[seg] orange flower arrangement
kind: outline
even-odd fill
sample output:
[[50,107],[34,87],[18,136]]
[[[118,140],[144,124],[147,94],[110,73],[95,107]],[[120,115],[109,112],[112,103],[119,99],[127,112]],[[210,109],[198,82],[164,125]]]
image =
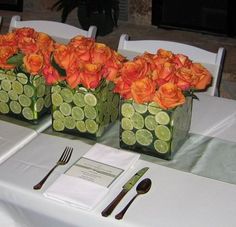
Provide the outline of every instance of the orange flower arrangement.
[[120,94],[123,99],[132,99],[137,103],[148,103],[154,101],[163,109],[170,109],[182,104],[185,103],[185,97],[184,93],[187,91],[202,90],[206,88],[211,82],[212,77],[209,71],[200,64],[198,63],[193,63],[187,56],[180,54],[174,54],[168,50],[159,49],[156,54],[145,53],[142,55],[135,58],[131,61],[126,61],[120,71],[120,75],[115,81],[116,85],[114,91]]
[[52,73],[47,73],[46,81],[50,84],[59,79],[60,77],[58,73],[52,69],[50,62],[50,57],[51,53],[54,49],[55,41],[48,35],[44,33],[40,32],[36,32],[34,29],[25,27],[26,28],[20,28],[13,31],[4,35],[0,35],[0,69],[11,69],[20,68],[20,70],[30,73],[32,75],[41,74],[45,71],[50,72]]
[[79,84],[89,89],[94,89],[98,87],[102,79],[115,82],[118,75],[118,73],[121,68],[123,64],[124,58],[115,51],[110,48],[104,44],[96,43],[93,39],[80,36],[76,36],[66,45],[61,44],[57,44],[53,52],[52,66],[60,72],[62,77],[58,81],[64,80],[72,88],[76,88]]

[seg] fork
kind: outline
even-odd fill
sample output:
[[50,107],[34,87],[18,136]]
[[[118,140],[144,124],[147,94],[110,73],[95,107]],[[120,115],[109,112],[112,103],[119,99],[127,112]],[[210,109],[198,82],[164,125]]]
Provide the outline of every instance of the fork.
[[68,163],[70,159],[72,154],[73,148],[69,147],[66,147],[63,152],[60,158],[57,162],[56,164],[48,173],[40,182],[33,187],[36,190],[41,189],[41,188],[47,179],[57,166],[62,165],[64,165]]

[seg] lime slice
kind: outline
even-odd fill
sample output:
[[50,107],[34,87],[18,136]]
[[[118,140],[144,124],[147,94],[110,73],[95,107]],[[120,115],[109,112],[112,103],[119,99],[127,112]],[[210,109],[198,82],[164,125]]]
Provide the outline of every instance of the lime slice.
[[168,152],[169,151],[169,147],[170,147],[168,142],[161,140],[156,140],[154,143],[154,147],[156,151],[163,154]]
[[34,95],[34,87],[30,85],[26,84],[28,85],[24,85],[23,90],[24,90],[24,94],[29,97],[33,97]]
[[37,97],[43,97],[45,93],[46,87],[44,84],[40,84],[37,88],[36,90],[37,94]]
[[51,90],[53,94],[54,93],[59,93],[61,90],[61,86],[59,85],[54,85],[54,87],[53,85],[51,89],[53,90]]
[[35,108],[36,112],[41,112],[44,106],[44,102],[45,103],[43,98],[38,98],[35,104]]
[[63,131],[65,127],[63,122],[60,120],[53,120],[53,124],[52,125],[54,130],[57,131]]
[[86,96],[82,93],[75,93],[73,96],[73,101],[76,106],[83,107],[85,106],[84,96]]
[[9,106],[4,102],[0,102],[0,113],[5,114],[9,113],[10,109],[9,111]]
[[153,141],[153,137],[152,133],[149,130],[145,129],[140,129],[136,131],[136,139],[138,143],[144,146],[146,146],[150,145]]
[[97,102],[97,100],[96,96],[91,93],[86,93],[84,96],[84,100],[87,105],[92,106],[96,106]]
[[133,124],[131,120],[132,119],[126,118],[125,117],[121,119],[121,128],[125,130],[132,130],[133,128]]
[[4,72],[0,72],[0,80],[4,80],[7,76]]
[[64,116],[69,116],[71,113],[71,108],[70,104],[66,103],[62,103],[59,108],[61,112],[62,112]]
[[7,103],[9,100],[9,95],[6,91],[2,90],[0,90],[0,101],[3,102]]
[[7,76],[8,81],[9,80],[12,82],[16,80],[16,75],[14,73]]
[[96,109],[92,106],[90,106],[86,105],[84,108],[84,113],[86,118],[91,119],[95,119],[97,115]]
[[136,143],[136,139],[135,135],[133,131],[126,130],[122,132],[121,136],[121,140],[126,144],[130,146],[135,144]]
[[170,118],[167,112],[162,111],[158,112],[155,116],[155,118],[156,122],[162,125],[166,125],[169,124],[170,120]]
[[72,109],[72,110],[71,114],[73,119],[76,120],[83,120],[84,118],[84,112],[82,108],[77,106],[74,106]]
[[142,114],[146,112],[148,108],[147,109],[147,105],[143,104],[138,104],[134,102],[133,101],[133,105],[136,112],[141,113],[142,113]]
[[171,138],[171,132],[169,128],[167,126],[163,125],[158,125],[155,129],[155,135],[161,140],[165,141],[169,141]]
[[158,113],[160,110],[161,112],[161,109],[157,103],[153,102],[152,102],[148,104],[148,109],[149,113],[153,114],[154,115]]
[[30,106],[31,104],[31,99],[25,95],[24,94],[20,94],[22,95],[19,95],[19,103],[24,107]]
[[136,112],[132,115],[131,120],[133,124],[134,128],[138,129],[142,129],[144,126],[144,119],[142,115],[140,113]]
[[87,131],[85,124],[85,122],[83,121],[76,121],[76,127],[78,131],[83,132],[83,133]]
[[10,91],[12,86],[10,81],[8,79],[4,79],[3,81],[2,79],[1,85],[2,89],[6,91]]
[[17,73],[17,80],[22,84],[27,84],[28,80],[27,74],[26,76],[24,73]]
[[65,116],[64,124],[67,129],[74,129],[75,127],[75,121],[71,116],[67,116],[66,118]]
[[41,77],[40,75],[36,75],[32,77],[31,76],[32,80],[33,86],[37,88],[42,82]]
[[148,130],[153,131],[156,127],[158,125],[156,121],[154,116],[152,115],[148,115],[147,117],[146,115],[144,122],[145,120],[145,126]]
[[123,103],[121,106],[121,113],[124,117],[128,117],[129,118],[133,116],[135,112],[133,105],[129,103]]
[[18,95],[16,91],[15,90],[11,90],[9,91],[8,92],[9,98],[12,100],[17,100],[18,99]]
[[94,120],[90,119],[86,119],[85,121],[85,125],[88,132],[92,134],[96,133],[98,129],[98,125],[97,124]]
[[59,110],[55,110],[54,112],[53,110],[53,119],[62,121],[63,123],[65,118],[64,116]]
[[18,93],[16,94],[22,94],[23,92],[23,85],[19,82],[17,81],[13,81],[12,84],[12,89]]
[[68,88],[63,88],[60,92],[61,95],[64,101],[68,103],[72,102],[73,98],[73,94],[71,90]]
[[21,113],[22,108],[20,104],[16,101],[11,101],[9,107],[10,105],[10,109],[13,113],[17,114]]
[[51,106],[51,95],[49,94],[48,93],[45,97],[45,107],[48,108]]
[[32,110],[30,110],[32,109],[28,107],[24,107],[22,111],[22,115],[27,119],[29,120],[33,120],[34,115]]
[[51,97],[52,101],[52,104],[57,107],[61,105],[63,103],[63,99],[59,93],[53,93]]

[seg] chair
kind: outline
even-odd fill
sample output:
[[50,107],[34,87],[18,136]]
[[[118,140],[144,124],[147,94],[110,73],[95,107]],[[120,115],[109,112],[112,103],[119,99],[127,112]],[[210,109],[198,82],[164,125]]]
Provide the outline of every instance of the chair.
[[213,96],[219,96],[219,91],[220,83],[222,75],[223,65],[225,54],[225,48],[221,47],[219,48],[217,53],[210,52],[200,48],[193,46],[185,44],[175,42],[158,40],[142,40],[130,41],[128,34],[121,34],[118,47],[118,52],[122,54],[130,59],[137,55],[146,51],[152,53],[156,53],[157,49],[162,48],[171,51],[176,54],[181,53],[187,56],[195,62],[201,63],[212,73],[213,77],[212,85],[208,89],[201,93]]
[[96,37],[97,27],[95,26],[90,26],[88,30],[88,31],[66,24],[60,22],[43,20],[31,20],[21,21],[21,17],[17,15],[16,15],[11,18],[11,20],[9,28],[9,32],[17,28],[28,27],[30,27],[34,29],[39,32],[43,32],[48,34],[58,42],[62,43],[66,43],[72,38],[78,35],[82,35],[86,37],[94,38]]

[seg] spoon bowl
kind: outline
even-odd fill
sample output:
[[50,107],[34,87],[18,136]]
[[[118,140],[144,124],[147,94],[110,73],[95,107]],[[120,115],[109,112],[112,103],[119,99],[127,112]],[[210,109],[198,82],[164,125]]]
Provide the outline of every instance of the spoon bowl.
[[148,192],[150,190],[152,182],[151,181],[149,178],[147,178],[143,179],[137,186],[136,189],[137,193],[123,209],[114,217],[117,219],[122,219],[127,210],[132,203],[138,195],[144,194]]

